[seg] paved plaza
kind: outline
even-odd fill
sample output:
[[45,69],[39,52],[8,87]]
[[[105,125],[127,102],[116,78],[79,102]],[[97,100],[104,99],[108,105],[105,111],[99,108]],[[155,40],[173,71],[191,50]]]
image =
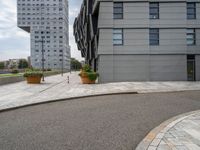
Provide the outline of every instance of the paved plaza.
[[[130,82],[110,83],[102,84],[88,85],[84,85],[80,83],[80,79],[77,72],[70,73],[63,74],[65,76],[57,75],[45,78],[45,83],[38,85],[34,85],[26,84],[26,82],[21,82],[0,86],[0,110],[32,104],[63,99],[80,97],[84,96],[99,95],[103,94],[124,93],[135,93],[133,92],[142,93],[165,92],[183,91],[192,90],[200,90],[200,82]],[[69,84],[68,81],[68,76],[69,78]]]
[[[17,109],[0,113],[0,140],[1,150],[49,150],[134,150],[140,141],[154,128],[159,125],[164,121],[186,112],[194,111],[200,108],[200,91],[188,91],[186,92],[160,93],[138,94],[126,94],[81,98],[68,101],[61,101]],[[198,125],[192,125],[193,129],[196,133],[191,135],[191,138],[194,134],[194,142],[198,135],[196,131]]]
[[[67,105],[61,114],[67,113],[78,117],[75,121],[72,117],[66,118],[67,114],[58,118],[57,116],[51,115],[50,122],[53,128],[56,126],[51,119],[54,118],[62,124],[63,119],[66,119],[71,126],[67,126],[67,124],[61,128],[65,130],[74,126],[77,127],[73,122],[75,122],[81,125],[86,119],[89,124],[85,126],[80,126],[83,141],[79,141],[79,138],[72,136],[67,138],[73,143],[68,143],[72,148],[81,149],[82,146],[91,149],[95,148],[97,150],[102,148],[111,150],[115,150],[116,148],[135,149],[138,143],[142,141],[137,148],[137,150],[200,150],[200,111],[196,111],[191,113],[186,114],[182,114],[187,112],[200,109],[200,94],[200,82],[127,82],[86,85],[81,84],[78,72],[65,73],[63,76],[57,75],[45,78],[45,82],[39,85],[32,85],[25,82],[21,82],[0,86],[0,111],[6,110],[19,107],[46,102],[56,101],[74,98],[74,101],[65,101],[56,103],[41,105],[37,105],[41,108],[37,111],[42,112],[43,107],[47,111],[45,114],[49,115],[50,110],[48,110],[52,106],[60,104],[51,110],[62,110],[62,102]],[[91,136],[100,129],[90,125],[93,121],[97,122],[97,127],[101,122],[105,123],[99,128],[104,130],[105,135],[95,135],[98,140],[93,142],[98,145],[84,145],[96,137]],[[2,127],[5,125],[6,129],[8,124],[5,124],[8,118],[3,118],[0,122],[1,126],[0,130],[2,136],[5,132],[8,136],[10,134]],[[118,115],[119,119],[115,125],[108,120],[117,117],[108,111],[113,111]],[[34,109],[30,112],[34,112],[37,110],[37,106],[19,109],[19,111]],[[105,96],[86,98],[89,96],[105,95],[107,94],[117,94],[119,95]],[[58,139],[62,139],[65,135],[60,134],[64,131],[59,131],[57,136]],[[20,118],[23,120],[28,120],[27,118],[37,117],[27,113],[26,118]],[[90,120],[92,110],[97,110],[97,112],[94,111],[94,118]],[[86,116],[79,117],[79,113],[76,112],[86,113]],[[25,126],[19,124],[8,129],[15,130],[16,126]],[[21,123],[21,121],[11,122],[15,120],[10,120],[11,124]],[[38,120],[36,127],[40,124],[43,126],[43,122]],[[84,134],[92,128],[91,135]],[[82,144],[78,144],[73,145],[74,140],[78,141]],[[24,139],[31,139],[24,134]],[[44,116],[45,123],[49,121]],[[31,130],[35,131],[34,127],[30,126]],[[109,141],[110,138],[114,138],[115,141]],[[108,126],[113,127],[106,131]],[[1,139],[9,138],[10,137],[5,136]],[[22,127],[20,132],[25,132]],[[117,139],[114,134],[119,134]],[[57,132],[53,130],[53,134],[57,134]],[[4,144],[9,145],[0,140],[4,146]],[[39,141],[40,137],[35,144],[37,145]],[[174,116],[181,114],[178,118]],[[85,96],[85,99],[78,99]],[[15,110],[10,112],[15,114]],[[164,121],[172,117],[169,121]],[[78,129],[74,129],[75,134]],[[66,135],[73,134],[67,132]],[[89,136],[89,139],[85,138],[85,136]],[[10,145],[15,147],[16,145],[10,141],[14,145]],[[14,117],[19,118],[16,112],[16,116]],[[149,130],[154,129],[148,134]],[[2,112],[3,116],[7,114]],[[117,127],[120,129],[113,130]],[[33,145],[31,148],[36,149]],[[40,114],[36,114],[40,118]],[[20,131],[12,131],[15,133]],[[34,138],[38,138],[36,134]],[[46,138],[47,146],[49,146]],[[7,150],[7,146],[5,146],[5,150]],[[72,109],[76,110],[74,113]],[[21,147],[20,150],[25,148]],[[108,116],[105,118],[102,116]],[[17,133],[20,135],[23,133]],[[56,145],[58,143],[52,143]],[[104,143],[106,145],[100,145]]]
[[187,114],[183,114],[179,116],[173,118],[165,122],[150,132],[143,140],[139,145],[136,150],[200,150],[200,109],[199,111],[191,112]]

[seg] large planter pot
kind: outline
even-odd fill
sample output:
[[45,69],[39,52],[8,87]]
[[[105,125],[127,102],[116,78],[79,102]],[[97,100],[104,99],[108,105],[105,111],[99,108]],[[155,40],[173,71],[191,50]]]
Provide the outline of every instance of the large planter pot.
[[26,77],[27,83],[30,84],[40,84],[41,82],[41,78],[43,77],[39,76],[29,76],[31,77]]
[[95,84],[95,80],[90,80],[86,75],[82,75],[81,78],[82,83],[85,84]]

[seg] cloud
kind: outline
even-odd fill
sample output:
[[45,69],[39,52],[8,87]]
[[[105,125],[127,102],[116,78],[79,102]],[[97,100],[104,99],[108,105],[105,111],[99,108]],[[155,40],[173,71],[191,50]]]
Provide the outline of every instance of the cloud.
[[30,34],[26,32],[22,31],[20,31],[20,30],[16,32],[16,36],[19,37],[30,38]]
[[[17,27],[17,8],[16,4],[17,4],[16,0],[0,0],[0,29],[0,61],[12,58],[25,58],[29,56],[30,54],[30,35],[26,32]],[[73,23],[76,16],[78,15],[82,1],[83,0],[69,0],[69,22],[70,20],[69,27],[69,36],[70,40],[69,40],[71,48],[71,53],[72,57],[74,57],[80,60],[83,60],[80,53],[77,49],[73,35]]]
[[74,19],[77,15],[79,13],[79,9],[77,8],[72,8],[74,9],[70,9],[69,14],[70,18]]

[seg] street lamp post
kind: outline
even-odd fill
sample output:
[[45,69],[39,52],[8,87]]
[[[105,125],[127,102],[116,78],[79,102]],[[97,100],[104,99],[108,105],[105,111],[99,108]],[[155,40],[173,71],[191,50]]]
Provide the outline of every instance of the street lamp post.
[[62,67],[61,71],[62,71],[61,75],[63,76],[64,70],[64,53],[62,49]]
[[41,39],[42,47],[42,70],[43,76],[42,81],[44,81],[44,39],[43,38],[45,37],[41,36],[42,41]]
[[[45,81],[44,78],[44,37],[45,36],[41,35],[41,41],[38,42],[41,42],[42,50],[42,71],[43,75],[42,79],[43,83]],[[40,19],[40,24],[39,29],[41,33],[39,34],[43,34],[44,32],[40,29],[42,29],[41,25],[42,21],[42,19],[44,12],[43,13],[44,9],[44,5],[41,5],[40,8],[40,16],[41,14]]]
[[42,81],[46,81],[44,79],[44,38],[45,37],[41,36],[41,40],[40,40],[36,42],[41,42],[42,50],[42,72],[43,74]]

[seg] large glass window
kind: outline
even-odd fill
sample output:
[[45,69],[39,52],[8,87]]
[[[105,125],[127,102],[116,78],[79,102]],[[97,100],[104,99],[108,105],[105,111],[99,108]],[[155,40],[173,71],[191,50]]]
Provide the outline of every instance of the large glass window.
[[150,45],[159,45],[159,29],[153,28],[155,29],[150,29],[149,32],[149,39]]
[[187,5],[187,19],[196,19],[196,3],[194,2],[188,2]]
[[113,45],[123,45],[123,29],[113,29]]
[[187,29],[187,45],[195,45],[196,41],[195,36],[195,29]]
[[155,2],[151,2],[149,5],[150,19],[159,19],[159,3]]
[[114,19],[123,19],[123,3],[121,2],[114,2],[113,13]]

